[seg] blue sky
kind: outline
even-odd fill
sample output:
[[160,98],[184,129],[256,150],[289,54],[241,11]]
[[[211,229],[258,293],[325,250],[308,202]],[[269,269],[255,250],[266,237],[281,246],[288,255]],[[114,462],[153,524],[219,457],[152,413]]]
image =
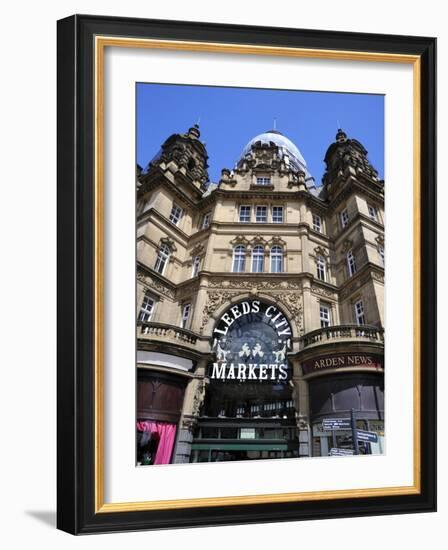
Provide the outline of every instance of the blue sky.
[[211,181],[219,181],[222,167],[233,168],[247,142],[255,136],[273,128],[275,118],[277,129],[294,142],[306,160],[309,170],[319,185],[325,169],[324,158],[327,148],[334,140],[339,126],[351,137],[358,139],[368,151],[370,161],[379,172],[380,177],[384,178],[384,96],[378,95],[322,92],[294,91],[139,83],[137,87],[137,162],[144,167],[158,151],[162,143],[173,133],[182,133],[199,120],[202,141],[206,142],[209,159],[209,173]]

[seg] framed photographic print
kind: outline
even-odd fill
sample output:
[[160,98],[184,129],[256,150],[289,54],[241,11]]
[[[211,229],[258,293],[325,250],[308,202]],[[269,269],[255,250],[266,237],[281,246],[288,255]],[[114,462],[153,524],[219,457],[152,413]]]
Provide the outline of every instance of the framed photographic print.
[[435,511],[435,362],[435,38],[411,37],[73,15],[58,22],[58,527],[73,534],[430,511]]

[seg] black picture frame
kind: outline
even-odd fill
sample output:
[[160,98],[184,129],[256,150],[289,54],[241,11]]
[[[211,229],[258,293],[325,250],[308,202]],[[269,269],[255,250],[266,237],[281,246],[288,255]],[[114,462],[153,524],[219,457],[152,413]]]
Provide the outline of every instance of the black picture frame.
[[[299,520],[436,511],[436,162],[436,38],[263,27],[77,15],[58,21],[58,111],[58,168],[58,390],[57,528],[73,534]],[[97,35],[251,45],[410,55],[419,56],[421,65],[421,132],[420,136],[421,248],[420,296],[421,302],[421,357],[422,364],[420,385],[421,465],[420,492],[416,494],[322,500],[151,510],[95,512],[95,413],[96,401],[94,372],[95,350],[95,241],[94,170],[95,162],[94,39]]]

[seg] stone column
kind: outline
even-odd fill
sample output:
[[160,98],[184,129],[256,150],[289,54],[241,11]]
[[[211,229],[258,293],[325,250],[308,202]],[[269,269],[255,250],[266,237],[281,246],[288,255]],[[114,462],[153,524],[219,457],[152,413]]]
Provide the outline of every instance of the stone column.
[[185,393],[182,413],[179,425],[179,431],[174,452],[173,463],[187,463],[190,461],[191,449],[194,433],[197,423],[201,406],[205,396],[205,391],[207,380],[205,376],[206,361],[201,361],[193,377],[188,384]]
[[201,275],[199,288],[196,294],[195,302],[194,306],[195,308],[191,328],[192,332],[201,333],[202,318],[202,314],[206,306],[207,298],[208,278]]
[[136,310],[136,315],[138,318],[143,301],[144,297],[146,293],[146,289],[137,279],[137,291],[136,302],[136,306],[137,312]]
[[296,421],[299,433],[299,457],[307,457],[311,456],[311,439],[310,434],[311,432],[309,418],[309,397],[308,382],[304,380],[302,370],[300,364],[297,360],[293,360],[293,376],[291,382],[293,389],[293,395],[296,411]]
[[313,322],[313,308],[311,290],[311,284],[310,279],[306,278],[302,279],[303,303],[303,325],[304,333],[310,332],[313,328],[317,328]]

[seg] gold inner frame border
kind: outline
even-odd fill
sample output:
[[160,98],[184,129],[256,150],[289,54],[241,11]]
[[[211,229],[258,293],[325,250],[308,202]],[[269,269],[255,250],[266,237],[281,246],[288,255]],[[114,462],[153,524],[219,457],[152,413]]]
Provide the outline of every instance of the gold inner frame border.
[[[95,264],[94,287],[95,318],[94,373],[95,417],[94,434],[95,462],[94,466],[95,490],[94,513],[122,512],[270,503],[292,502],[421,494],[421,448],[420,444],[421,422],[421,393],[420,389],[421,371],[421,345],[420,322],[421,310],[420,287],[421,257],[421,56],[413,55],[337,50],[314,49],[205,42],[130,38],[110,36],[96,36],[94,44],[95,70],[94,80],[95,120],[95,164],[94,183],[95,205],[94,236]],[[303,58],[413,64],[413,248],[414,252],[413,283],[414,348],[413,353],[413,462],[413,485],[404,486],[343,490],[267,494],[189,499],[109,503],[104,502],[104,317],[104,118],[104,55],[106,47],[159,49],[198,52],[295,57]]]

